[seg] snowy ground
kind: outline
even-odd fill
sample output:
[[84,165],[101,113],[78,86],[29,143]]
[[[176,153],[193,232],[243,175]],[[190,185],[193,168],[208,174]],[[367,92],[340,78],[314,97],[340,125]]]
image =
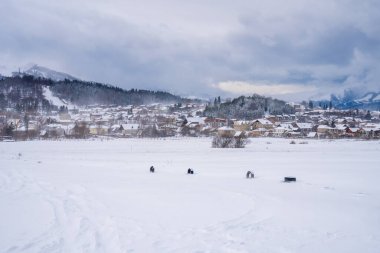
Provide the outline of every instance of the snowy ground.
[[[380,252],[380,141],[369,142],[350,140],[328,141],[309,140],[307,144],[289,144],[290,140],[282,139],[255,139],[244,149],[210,149],[211,139],[194,139],[157,140],[134,139],[103,141],[41,141],[0,143],[0,252],[239,252]],[[297,176],[297,183],[282,183],[283,176]],[[256,178],[252,180],[244,179],[247,169],[254,171]],[[195,170],[195,175],[184,174],[189,166]],[[149,174],[150,165],[156,166],[157,173]]]

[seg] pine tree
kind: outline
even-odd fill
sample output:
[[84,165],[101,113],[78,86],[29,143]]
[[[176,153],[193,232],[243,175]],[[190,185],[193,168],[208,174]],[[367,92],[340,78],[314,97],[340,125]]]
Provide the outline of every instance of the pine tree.
[[364,118],[367,120],[371,120],[371,115],[369,110],[368,110]]
[[312,109],[313,109],[313,103],[310,99],[309,104],[309,108]]

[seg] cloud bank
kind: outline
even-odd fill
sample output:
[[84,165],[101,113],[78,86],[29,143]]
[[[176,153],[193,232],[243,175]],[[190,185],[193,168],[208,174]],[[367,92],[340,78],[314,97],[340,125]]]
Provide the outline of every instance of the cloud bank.
[[319,1],[291,0],[279,2],[274,0],[262,1],[251,0],[244,1],[211,0],[180,2],[172,0],[144,0],[140,1],[60,0],[55,1],[41,0],[1,0],[0,5],[0,42],[0,73],[6,74],[31,62],[71,74],[83,79],[109,83],[125,88],[140,88],[165,90],[184,95],[211,96],[221,95],[228,96],[255,92],[294,100],[322,97],[332,92],[341,92],[345,89],[379,90],[380,80],[380,2],[375,0],[323,0]]
[[237,95],[250,95],[255,93],[257,94],[261,94],[269,96],[273,96],[290,95],[301,93],[308,93],[316,91],[318,89],[314,86],[309,85],[293,84],[269,84],[251,83],[239,81],[229,81],[225,82],[221,82],[214,85],[214,87],[223,91],[229,93]]

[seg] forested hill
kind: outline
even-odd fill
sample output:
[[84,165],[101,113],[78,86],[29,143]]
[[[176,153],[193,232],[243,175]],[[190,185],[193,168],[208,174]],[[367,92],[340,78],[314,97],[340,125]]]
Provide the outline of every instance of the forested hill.
[[62,81],[55,81],[48,79],[26,75],[21,76],[7,77],[0,78],[0,110],[7,108],[15,108],[20,111],[38,109],[48,110],[54,107],[50,97],[45,96],[46,90],[55,97],[64,102],[76,105],[91,105],[95,104],[108,105],[136,105],[156,103],[161,103],[165,104],[183,102],[187,102],[187,100],[167,92],[160,91],[138,90],[136,89],[126,90],[113,86],[99,83],[76,80],[70,80],[66,79]]
[[206,107],[204,114],[205,116],[216,117],[228,118],[241,119],[254,119],[263,117],[267,113],[275,115],[282,114],[290,114],[294,113],[294,108],[288,104],[284,101],[254,94],[255,95],[247,97],[245,96],[241,96],[232,100],[228,102],[222,103],[217,99],[215,99],[214,103]]
[[126,90],[113,86],[99,83],[79,81],[80,80],[67,80],[52,83],[51,90],[53,94],[70,102],[79,105],[98,104],[111,105],[109,104],[124,105],[136,105],[156,103],[174,103],[181,102],[182,98],[166,92],[160,91],[140,90],[136,89]]

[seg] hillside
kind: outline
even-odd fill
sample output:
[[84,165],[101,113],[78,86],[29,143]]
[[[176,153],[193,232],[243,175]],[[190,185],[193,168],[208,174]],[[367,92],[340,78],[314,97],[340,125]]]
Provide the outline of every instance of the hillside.
[[108,105],[135,105],[157,103],[162,103],[164,104],[190,101],[164,91],[137,90],[137,89],[126,90],[113,86],[99,83],[82,81],[75,79],[70,80],[68,79],[57,81],[37,76],[37,77],[23,73],[22,75],[16,75],[12,77],[3,77],[0,81],[0,110],[11,108],[20,111],[25,111],[42,110],[49,111],[63,105],[68,104],[80,106],[97,104]]
[[236,98],[229,102],[221,103],[217,100],[215,100],[213,105],[209,105],[204,112],[204,116],[217,117],[227,118],[242,119],[253,119],[262,117],[265,113],[276,114],[287,114],[294,113],[294,109],[284,101],[254,94],[255,95],[249,97],[243,96]]

